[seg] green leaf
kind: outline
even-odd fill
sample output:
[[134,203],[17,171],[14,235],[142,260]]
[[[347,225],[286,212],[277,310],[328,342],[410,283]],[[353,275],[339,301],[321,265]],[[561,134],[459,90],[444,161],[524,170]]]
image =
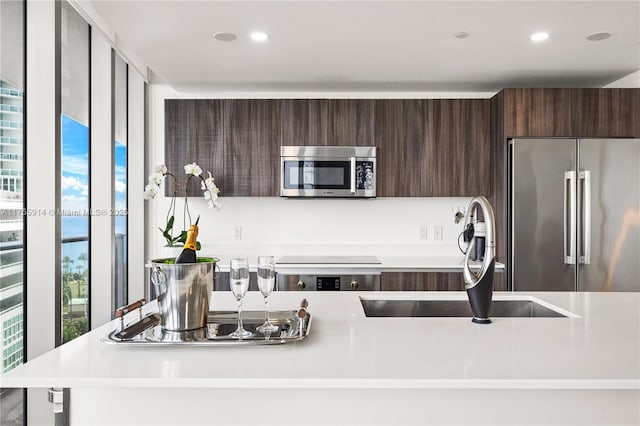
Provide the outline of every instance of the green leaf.
[[174,216],[172,215],[169,219],[167,223],[167,228],[166,230],[168,231],[173,229],[174,220]]
[[196,241],[196,250],[200,250],[201,249],[201,245],[200,242]]
[[182,231],[179,237],[179,242],[186,243],[188,233],[186,232],[188,231]]

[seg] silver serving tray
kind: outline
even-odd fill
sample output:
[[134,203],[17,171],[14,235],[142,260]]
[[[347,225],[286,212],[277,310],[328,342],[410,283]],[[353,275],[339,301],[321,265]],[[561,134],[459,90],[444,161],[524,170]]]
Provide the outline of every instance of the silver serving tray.
[[297,311],[271,311],[269,315],[270,323],[280,327],[278,331],[269,335],[260,334],[256,329],[264,322],[264,311],[243,311],[243,325],[245,329],[254,333],[252,337],[241,339],[228,337],[237,327],[237,311],[210,311],[208,315],[207,326],[201,329],[177,332],[165,330],[159,325],[160,317],[157,313],[147,316],[137,323],[127,326],[123,331],[119,328],[104,335],[102,341],[110,344],[144,346],[245,346],[282,344],[302,341],[309,335],[311,323],[311,316],[307,311],[305,317],[301,319],[297,316]]

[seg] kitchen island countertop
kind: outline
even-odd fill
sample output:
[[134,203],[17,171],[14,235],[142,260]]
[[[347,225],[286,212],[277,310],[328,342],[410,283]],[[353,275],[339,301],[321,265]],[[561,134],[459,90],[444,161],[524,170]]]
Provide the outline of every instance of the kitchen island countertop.
[[[115,322],[88,333],[2,376],[2,387],[62,387],[92,389],[96,398],[111,389],[124,398],[132,388],[147,389],[154,394],[177,389],[220,391],[227,396],[240,391],[257,395],[263,390],[316,397],[321,394],[330,399],[357,390],[359,396],[350,396],[356,407],[360,397],[364,405],[383,397],[392,399],[410,392],[433,398],[462,397],[459,392],[470,391],[500,398],[504,391],[513,396],[539,392],[536,401],[543,401],[544,394],[554,400],[566,397],[569,407],[574,399],[580,404],[585,403],[584,415],[593,417],[592,409],[616,409],[616,414],[602,420],[602,424],[613,421],[621,424],[640,421],[640,293],[496,293],[493,298],[534,297],[575,314],[575,318],[495,318],[492,325],[473,325],[468,318],[368,318],[364,314],[359,298],[467,298],[462,292],[308,292],[309,310],[313,318],[311,335],[303,342],[271,347],[122,347],[103,343],[99,338],[115,326]],[[303,295],[295,292],[277,292],[272,295],[271,308],[275,310],[294,309]],[[213,294],[213,309],[233,309],[235,302],[229,291]],[[262,298],[257,292],[249,292],[245,306],[247,310],[262,309]],[[601,407],[591,400],[601,401]]]

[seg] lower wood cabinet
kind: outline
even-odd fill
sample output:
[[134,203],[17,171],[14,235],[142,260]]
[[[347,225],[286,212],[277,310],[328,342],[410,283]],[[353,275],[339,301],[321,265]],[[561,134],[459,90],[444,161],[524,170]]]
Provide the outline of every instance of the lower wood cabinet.
[[[464,281],[462,272],[441,273],[442,272],[383,272],[381,275],[381,291],[465,291],[464,285]],[[496,273],[494,277],[494,291],[506,291],[505,282],[503,273]]]
[[381,291],[460,291],[464,290],[464,282],[462,272],[450,273],[428,272],[383,272],[381,275]]

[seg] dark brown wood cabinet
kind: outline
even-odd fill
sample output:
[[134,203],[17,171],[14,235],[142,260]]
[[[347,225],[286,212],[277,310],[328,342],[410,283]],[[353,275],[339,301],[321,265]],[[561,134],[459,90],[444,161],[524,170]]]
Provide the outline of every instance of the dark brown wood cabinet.
[[428,151],[430,156],[432,187],[431,196],[471,196],[482,195],[489,196],[491,191],[490,178],[491,161],[490,154],[490,105],[487,99],[444,99],[424,101],[429,105],[425,110],[427,114],[426,120],[430,137],[427,143],[433,145]]
[[224,168],[225,184],[223,188],[224,196],[279,196],[280,169],[278,160],[280,153],[280,104],[277,100],[259,99],[233,99],[222,101],[224,116]]
[[[219,187],[224,188],[224,174],[223,169],[224,161],[222,100],[205,99],[171,99],[165,101],[165,163],[169,172],[173,173],[179,180],[179,184],[183,185],[185,176],[184,165],[195,162],[205,171],[210,171],[216,179],[216,183]],[[188,190],[188,196],[202,196],[199,179],[191,179]],[[170,196],[174,186],[171,182],[165,185],[165,195]],[[184,194],[182,186],[179,191]]]
[[441,273],[435,272],[383,272],[381,275],[381,291],[464,291],[464,282],[462,272]]
[[281,123],[281,145],[306,146],[323,146],[328,144],[329,136],[328,118],[329,114],[329,99],[284,99],[280,101]]
[[432,183],[430,165],[430,154],[426,136],[424,102],[418,99],[398,100],[375,100],[375,144],[378,148],[377,155],[378,172],[377,177],[377,196],[382,197],[396,197],[429,196],[432,192]]
[[[462,271],[458,272],[383,272],[381,275],[381,291],[465,291],[464,282]],[[501,271],[494,274],[494,291],[503,291],[506,289],[504,285],[504,275]]]
[[416,196],[420,197],[437,196],[462,196],[489,195],[491,190],[490,177],[490,124],[489,119],[490,105],[487,99],[442,99],[416,100],[377,100],[375,110],[376,144],[379,148],[378,161],[378,196]]
[[502,97],[503,130],[506,137],[633,137],[640,132],[638,113],[640,109],[640,89],[542,89],[531,88],[527,89],[505,89],[497,95]]
[[328,144],[339,146],[375,146],[375,141],[374,136],[375,100],[369,99],[331,99],[329,102],[329,127]]
[[[166,126],[165,160],[170,170],[181,175],[184,164],[195,161],[206,171],[211,171],[224,196],[278,196],[280,183],[279,158],[279,145],[335,145],[378,146],[377,195],[381,197],[409,197],[489,195],[491,162],[489,154],[489,101],[480,99],[425,100],[419,99],[378,100],[368,99],[282,99],[175,100],[166,100],[165,108]],[[200,186],[193,182],[188,195],[201,196]]]

